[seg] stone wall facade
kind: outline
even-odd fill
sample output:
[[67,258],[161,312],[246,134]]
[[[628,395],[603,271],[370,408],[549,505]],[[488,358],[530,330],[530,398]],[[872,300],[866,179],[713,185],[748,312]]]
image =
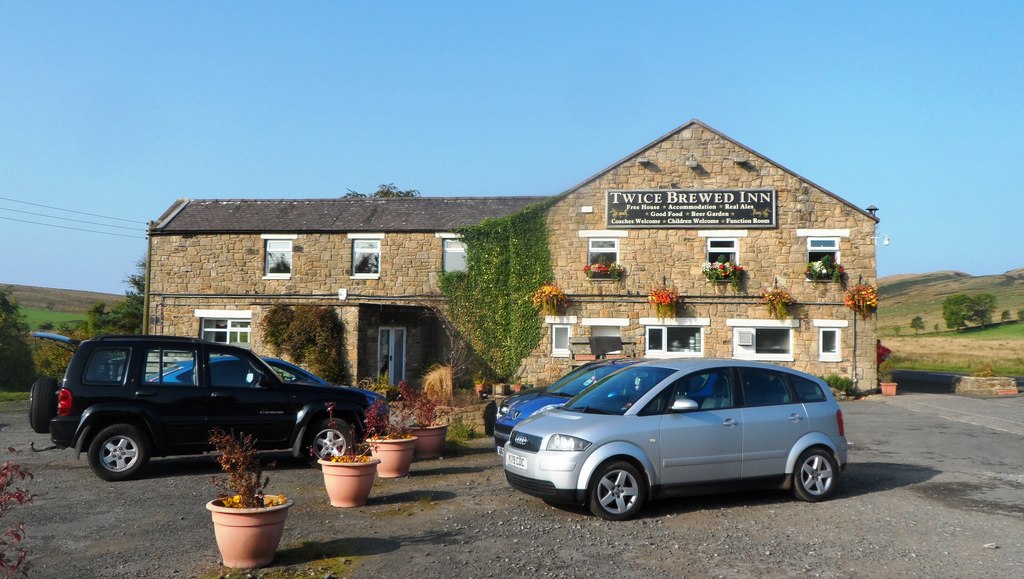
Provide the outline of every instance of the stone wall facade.
[[[546,215],[555,280],[569,296],[571,304],[562,316],[545,318],[545,328],[567,325],[573,338],[611,332],[636,344],[637,353],[645,354],[648,328],[677,325],[701,328],[700,357],[751,357],[737,350],[738,333],[745,328],[787,328],[790,336],[789,353],[769,357],[771,361],[823,376],[834,374],[854,378],[862,391],[876,387],[874,314],[860,318],[842,304],[845,290],[854,283],[876,284],[875,235],[876,218],[698,122],[691,122],[558,197]],[[354,233],[304,231],[298,223],[292,239],[292,274],[285,280],[264,277],[265,249],[261,232],[204,232],[177,234],[154,231],[150,238],[149,325],[153,333],[199,336],[202,314],[236,311],[252,320],[251,348],[268,354],[257,327],[267,308],[277,303],[329,305],[337,309],[346,328],[346,349],[354,380],[373,378],[378,370],[379,327],[406,327],[407,376],[414,379],[432,363],[444,359],[443,335],[429,309],[443,302],[437,279],[443,257],[443,231]],[[774,189],[777,201],[775,227],[722,230],[689,228],[609,229],[604,213],[607,190],[692,190]],[[709,236],[736,239],[739,262],[746,269],[741,287],[707,281],[701,271]],[[808,236],[837,237],[846,279],[843,283],[806,280]],[[518,380],[540,384],[549,383],[567,372],[572,362],[563,352],[553,353],[551,331],[545,331],[541,342],[521,366]],[[606,237],[617,239],[619,260],[627,270],[620,280],[591,280],[584,274],[590,239]],[[373,279],[352,275],[352,238],[369,236],[380,239],[381,273]],[[684,300],[674,319],[658,320],[646,297],[654,287],[673,287]],[[772,318],[760,300],[762,290],[775,287],[787,290],[798,301],[783,321]],[[821,356],[821,328],[832,328],[839,339],[837,353]]]

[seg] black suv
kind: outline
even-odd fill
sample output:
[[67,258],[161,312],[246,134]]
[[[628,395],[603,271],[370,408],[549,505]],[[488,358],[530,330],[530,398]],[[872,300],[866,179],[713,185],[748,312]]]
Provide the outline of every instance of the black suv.
[[[254,435],[260,449],[291,449],[293,456],[315,458],[347,450],[353,436],[360,437],[366,410],[379,396],[374,393],[352,388],[301,382],[284,382],[262,359],[242,348],[185,337],[153,336],[106,336],[79,343],[59,387],[53,378],[41,378],[33,385],[29,413],[31,426],[38,433],[49,433],[57,448],[73,447],[79,454],[85,450],[95,475],[111,482],[135,477],[151,456],[195,454],[211,450],[208,440],[212,428]],[[329,426],[327,403],[333,403],[335,425]]]

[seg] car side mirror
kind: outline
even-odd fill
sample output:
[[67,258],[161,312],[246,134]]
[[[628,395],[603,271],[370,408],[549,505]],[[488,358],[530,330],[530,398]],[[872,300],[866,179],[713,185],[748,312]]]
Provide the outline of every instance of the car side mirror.
[[700,409],[698,403],[692,399],[683,397],[675,399],[670,409],[673,412],[686,412]]

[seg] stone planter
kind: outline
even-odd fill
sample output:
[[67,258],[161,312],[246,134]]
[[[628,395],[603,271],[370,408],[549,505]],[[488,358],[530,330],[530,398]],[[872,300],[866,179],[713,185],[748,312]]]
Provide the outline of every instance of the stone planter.
[[880,384],[881,392],[883,396],[897,396],[897,383],[893,382],[881,382]]
[[335,507],[357,507],[365,505],[377,475],[377,467],[380,461],[375,459],[365,462],[334,462],[321,459],[317,461],[322,466],[325,488],[328,494],[331,505]]
[[986,377],[962,376],[954,379],[955,391],[958,394],[976,396],[997,396],[1002,395],[1001,392],[1012,390],[1015,395],[1017,390],[1015,378],[1006,377]]
[[294,502],[288,499],[284,505],[248,509],[223,507],[218,499],[207,503],[206,508],[211,511],[217,544],[221,555],[223,565],[227,567],[248,569],[266,566],[272,562],[281,539],[288,512]]
[[406,439],[368,439],[372,449],[371,453],[374,458],[380,460],[377,470],[378,475],[382,478],[395,478],[407,476],[414,454],[417,437],[413,437]]
[[440,425],[442,426],[421,427],[413,428],[410,432],[417,438],[415,446],[414,455],[417,458],[435,458],[441,456],[444,450],[448,425]]

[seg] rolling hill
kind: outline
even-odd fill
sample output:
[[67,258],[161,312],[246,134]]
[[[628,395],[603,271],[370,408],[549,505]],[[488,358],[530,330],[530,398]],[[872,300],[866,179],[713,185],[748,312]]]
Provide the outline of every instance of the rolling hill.
[[106,304],[108,310],[125,299],[122,295],[75,290],[61,289],[0,283],[0,286],[8,286],[12,288],[20,310],[31,327],[35,330],[42,322],[50,322],[56,325],[67,322],[84,321],[86,312],[98,302]]
[[996,297],[996,308],[992,321],[999,321],[1004,310],[1008,310],[1012,320],[1018,320],[1018,312],[1024,308],[1024,268],[1009,271],[1000,275],[976,276],[954,271],[943,271],[920,274],[903,274],[884,277],[879,280],[879,296],[878,323],[880,335],[915,334],[914,330],[910,328],[910,322],[916,316],[921,316],[925,325],[925,332],[931,333],[946,330],[942,312],[943,301],[950,295],[961,293],[971,295],[979,293],[989,293]]

